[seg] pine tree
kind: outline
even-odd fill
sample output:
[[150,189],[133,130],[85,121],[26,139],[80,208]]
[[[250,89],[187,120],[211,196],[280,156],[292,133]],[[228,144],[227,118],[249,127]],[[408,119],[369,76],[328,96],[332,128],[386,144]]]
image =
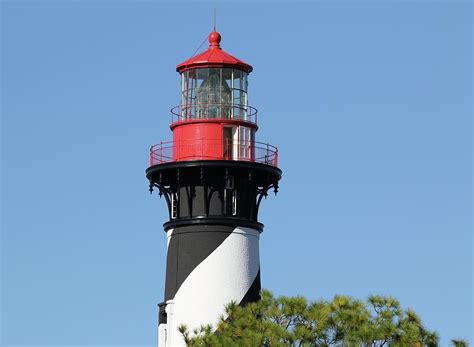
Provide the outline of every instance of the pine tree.
[[[188,346],[261,346],[276,347],[280,346],[351,347],[380,347],[384,346],[399,347],[413,346],[426,347],[437,346],[439,338],[436,333],[425,328],[417,314],[409,309],[402,309],[398,300],[391,297],[371,296],[365,301],[354,299],[347,296],[336,296],[330,301],[322,300],[310,302],[302,296],[290,297],[285,296],[275,297],[265,289],[261,294],[261,300],[242,307],[233,302],[227,306],[215,329],[208,325],[191,332],[184,325],[179,328]],[[451,340],[455,347],[467,346],[467,342],[460,340]]]

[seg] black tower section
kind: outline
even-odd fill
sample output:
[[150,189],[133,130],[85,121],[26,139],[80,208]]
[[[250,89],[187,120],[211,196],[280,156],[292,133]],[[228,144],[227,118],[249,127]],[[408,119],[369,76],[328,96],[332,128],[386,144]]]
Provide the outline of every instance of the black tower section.
[[154,188],[158,188],[160,195],[164,196],[167,203],[169,215],[169,221],[164,224],[165,231],[172,228],[196,225],[225,225],[233,227],[240,226],[249,227],[262,231],[264,225],[258,222],[258,211],[262,198],[266,197],[270,188],[277,194],[278,190],[278,182],[281,177],[281,170],[273,166],[252,162],[219,160],[205,161],[173,162],[153,166],[147,169],[146,175],[150,183],[150,193]]

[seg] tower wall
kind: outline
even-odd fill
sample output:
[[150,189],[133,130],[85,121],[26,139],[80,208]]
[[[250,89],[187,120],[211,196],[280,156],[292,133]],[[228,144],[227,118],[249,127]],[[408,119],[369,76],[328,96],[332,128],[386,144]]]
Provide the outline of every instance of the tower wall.
[[260,283],[259,244],[259,231],[248,227],[221,225],[203,225],[196,226],[187,226],[168,230],[167,234],[168,242],[165,300],[167,304],[167,346],[183,345],[183,339],[177,328],[180,324],[186,324],[191,331],[206,323],[216,326],[219,318],[224,312],[225,305],[232,301],[243,304],[259,299]]
[[226,305],[233,301],[241,305],[259,300],[260,283],[259,238],[264,226],[258,222],[258,209],[262,199],[270,188],[276,189],[281,173],[279,169],[267,165],[250,162],[228,161],[194,161],[163,164],[149,168],[147,175],[150,179],[151,189],[158,188],[167,201],[170,219],[164,226],[167,236],[167,261],[165,291],[165,300],[160,306],[160,346],[183,346],[184,342],[178,327],[184,323],[190,331],[203,325],[211,324],[215,328],[220,316],[224,314]]

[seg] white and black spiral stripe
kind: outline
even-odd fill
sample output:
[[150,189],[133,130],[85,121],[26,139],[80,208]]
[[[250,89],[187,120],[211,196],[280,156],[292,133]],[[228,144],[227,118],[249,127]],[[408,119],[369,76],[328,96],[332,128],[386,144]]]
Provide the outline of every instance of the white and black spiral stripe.
[[165,298],[167,305],[167,337],[166,346],[181,346],[183,342],[177,328],[180,324],[186,324],[191,330],[205,324],[215,325],[219,318],[224,312],[225,305],[232,301],[242,304],[259,300],[260,284],[259,245],[259,231],[246,227],[236,227],[221,225],[193,225],[168,230],[168,247]]

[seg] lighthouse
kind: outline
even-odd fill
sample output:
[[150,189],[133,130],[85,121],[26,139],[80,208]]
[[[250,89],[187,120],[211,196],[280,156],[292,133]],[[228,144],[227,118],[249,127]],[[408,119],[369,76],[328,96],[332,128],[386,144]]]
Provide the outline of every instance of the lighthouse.
[[206,324],[215,325],[224,312],[225,305],[232,301],[242,305],[259,300],[260,283],[259,240],[264,226],[259,220],[258,215],[262,200],[272,190],[277,193],[282,172],[278,167],[278,149],[270,144],[256,141],[258,126],[257,110],[248,104],[248,77],[253,67],[225,52],[220,46],[221,35],[214,30],[208,37],[209,45],[207,50],[179,64],[176,69],[180,76],[181,85],[179,106],[171,109],[171,122],[172,140],[152,146],[150,150],[150,163],[146,171],[150,192],[157,191],[166,201],[169,219],[164,224],[167,240],[166,276],[164,300],[159,306],[159,346],[181,346],[185,344],[177,327],[184,324],[191,330]]

